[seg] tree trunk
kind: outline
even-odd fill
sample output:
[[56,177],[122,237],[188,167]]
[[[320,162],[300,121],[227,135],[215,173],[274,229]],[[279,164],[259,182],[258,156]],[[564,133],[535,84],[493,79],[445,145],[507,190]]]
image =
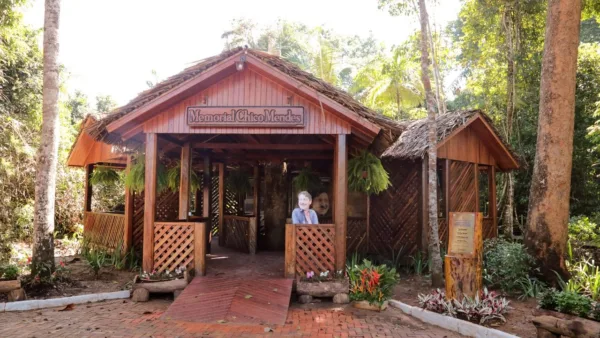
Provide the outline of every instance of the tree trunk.
[[270,250],[283,250],[285,246],[285,227],[287,216],[287,206],[286,181],[285,177],[282,173],[281,165],[271,165],[264,166],[265,183],[264,204],[269,207],[264,209],[265,239],[265,249]]
[[536,153],[529,202],[528,222],[525,243],[529,250],[538,261],[538,265],[547,281],[557,282],[555,271],[564,277],[568,276],[564,260],[568,231],[570,185],[571,181],[576,73],[582,1],[564,0],[549,0],[547,14],[544,50],[541,77],[540,100],[540,108],[538,124]]
[[54,249],[53,242],[57,164],[59,133],[58,102],[59,79],[58,62],[59,43],[58,38],[60,7],[60,0],[46,0],[43,43],[44,47],[43,52],[43,116],[41,142],[38,152],[36,181],[35,186],[34,231],[34,237],[32,261],[32,274],[50,275],[54,269]]
[[428,253],[431,261],[432,287],[442,287],[444,284],[443,277],[442,262],[440,254],[440,247],[438,231],[437,210],[437,168],[436,164],[437,156],[437,136],[435,102],[431,87],[429,71],[428,32],[428,16],[425,3],[425,0],[419,0],[419,7],[421,31],[420,37],[421,59],[421,77],[426,95],[426,102],[428,113],[428,162],[429,224],[429,244]]
[[432,53],[432,60],[434,73],[434,78],[436,86],[436,97],[437,103],[438,113],[442,114],[446,112],[445,104],[445,100],[443,96],[443,91],[441,90],[442,82],[437,61],[437,55],[436,57],[435,47],[433,39],[433,35],[431,31],[431,26],[428,19],[427,23],[428,27],[428,32],[429,42]]
[[[507,105],[505,125],[506,125],[506,139],[510,142],[512,135],[515,116],[516,77],[515,48],[516,37],[513,16],[515,9],[510,3],[507,2],[503,17],[503,27],[506,35],[507,53]],[[506,175],[507,185],[507,191],[506,200],[503,218],[503,233],[506,238],[512,238],[514,229],[514,176],[511,172]]]

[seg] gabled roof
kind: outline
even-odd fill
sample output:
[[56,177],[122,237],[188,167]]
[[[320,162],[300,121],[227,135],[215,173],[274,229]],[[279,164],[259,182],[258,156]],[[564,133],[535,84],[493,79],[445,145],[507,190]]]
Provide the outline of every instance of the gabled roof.
[[252,67],[276,77],[286,85],[326,106],[343,117],[354,121],[354,127],[374,136],[381,130],[397,133],[402,129],[400,124],[366,107],[342,90],[335,87],[277,56],[251,49],[237,48],[197,62],[192,66],[141,93],[134,99],[127,104],[114,110],[111,114],[87,127],[86,131],[95,139],[110,143],[122,143],[121,133],[155,114],[169,105],[204,86],[212,84],[211,79],[218,75],[223,76],[235,70],[235,62],[239,60],[242,54],[246,55],[246,60]]
[[[438,149],[446,142],[465,128],[471,125],[479,138],[487,140],[486,145],[492,152],[497,161],[500,168],[504,170],[518,169],[520,165],[520,160],[505,140],[504,141],[493,125],[491,119],[482,110],[468,110],[466,111],[451,112],[437,115],[436,119],[437,127],[437,145]],[[414,160],[415,159],[423,158],[427,151],[428,147],[428,129],[427,118],[413,121],[394,143],[387,149],[383,152],[382,157]]]
[[122,164],[125,160],[124,156],[120,150],[113,147],[109,144],[95,140],[89,135],[84,130],[98,121],[91,115],[87,115],[80,124],[79,131],[67,158],[67,166],[82,167],[87,164],[99,162]]

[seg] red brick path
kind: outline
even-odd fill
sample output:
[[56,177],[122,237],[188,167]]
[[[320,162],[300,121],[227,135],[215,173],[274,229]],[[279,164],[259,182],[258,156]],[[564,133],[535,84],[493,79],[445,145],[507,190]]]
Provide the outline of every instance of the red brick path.
[[233,324],[207,324],[167,321],[159,319],[171,302],[167,300],[153,300],[147,303],[135,303],[128,301],[114,301],[84,305],[76,305],[72,311],[60,311],[56,308],[24,312],[0,313],[0,337],[67,337],[71,338],[82,337],[280,337],[284,336],[303,337],[421,337],[426,338],[449,337],[460,337],[459,335],[442,329],[424,324],[410,317],[405,316],[395,309],[389,309],[381,314],[354,309],[348,306],[334,308],[334,304],[294,305],[290,309],[285,325],[270,328],[263,325],[246,326]]

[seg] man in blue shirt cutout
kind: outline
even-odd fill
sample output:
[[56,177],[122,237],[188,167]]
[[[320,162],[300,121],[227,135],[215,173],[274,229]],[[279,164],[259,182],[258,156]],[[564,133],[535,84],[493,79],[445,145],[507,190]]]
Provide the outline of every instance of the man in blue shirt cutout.
[[310,208],[312,201],[312,197],[307,191],[303,191],[298,194],[298,206],[300,207],[294,209],[292,213],[292,224],[318,224],[318,218],[316,212]]

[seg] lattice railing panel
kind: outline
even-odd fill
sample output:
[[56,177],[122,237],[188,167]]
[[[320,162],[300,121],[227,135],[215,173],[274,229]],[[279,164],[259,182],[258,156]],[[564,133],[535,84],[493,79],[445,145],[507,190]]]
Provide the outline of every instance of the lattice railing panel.
[[443,247],[447,249],[448,245],[449,231],[447,219],[443,218],[438,218],[438,231],[440,243]]
[[211,216],[211,232],[214,236],[218,236],[219,222],[219,180],[218,171],[211,176],[211,207],[212,211]]
[[450,208],[449,212],[475,212],[477,207],[476,204],[476,185],[474,164],[466,162],[452,160],[450,166],[450,180],[449,184],[450,200]]
[[119,245],[123,245],[124,227],[124,214],[119,214],[85,212],[84,219],[84,239],[93,246],[101,247],[108,250],[115,250]]
[[317,225],[295,225],[296,234],[295,238],[296,252],[296,275],[301,276],[306,275],[306,272],[312,271],[316,274],[327,271],[331,273],[335,273],[335,251],[334,246],[335,230],[335,226],[331,224],[321,224]]
[[347,246],[347,255],[350,255],[355,252],[365,253],[368,252],[368,235],[367,222],[366,218],[354,217],[347,217],[347,238],[346,242]]
[[179,205],[179,191],[173,192],[168,190],[156,196],[156,221],[170,221],[178,219]]
[[420,162],[393,160],[395,161],[384,161],[384,166],[390,175],[391,186],[380,194],[371,196],[369,239],[369,251],[383,257],[390,258],[401,251],[404,255],[412,255],[416,253],[419,247],[421,240],[420,236],[421,232],[420,227],[419,212],[421,183]]
[[494,223],[492,218],[485,218],[484,217],[482,226],[483,236],[483,240],[487,239],[496,238],[498,235],[498,229],[496,225]]
[[250,252],[249,242],[250,234],[250,218],[248,217],[235,216],[229,215],[225,215],[224,218],[225,244],[226,247],[247,253]]
[[154,228],[154,269],[160,272],[167,270],[172,271],[181,266],[185,266],[189,269],[194,268],[194,223],[162,223],[156,222]]

